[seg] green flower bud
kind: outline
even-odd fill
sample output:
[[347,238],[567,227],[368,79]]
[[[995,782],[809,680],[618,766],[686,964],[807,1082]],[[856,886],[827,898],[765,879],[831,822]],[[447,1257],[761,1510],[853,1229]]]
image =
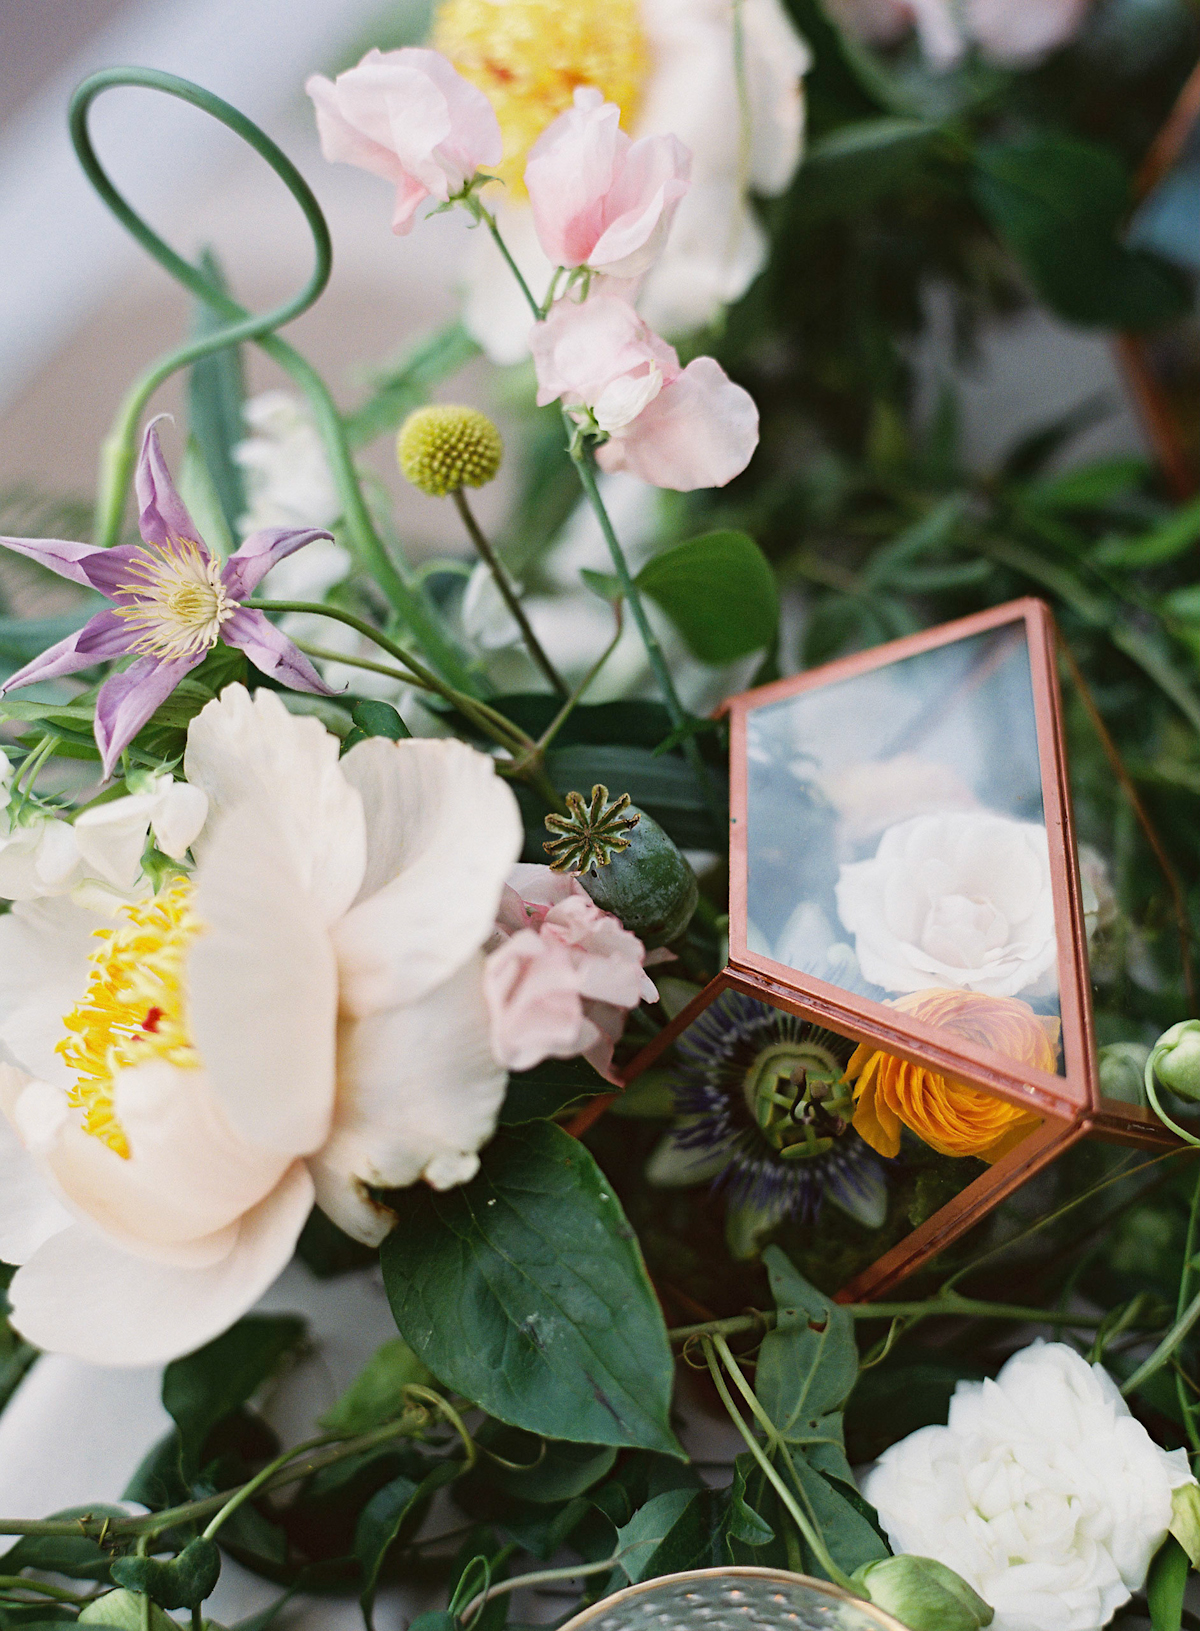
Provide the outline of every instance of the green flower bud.
[[1187,1020],[1174,1025],[1160,1036],[1151,1053],[1154,1072],[1160,1082],[1182,1098],[1193,1101],[1200,1101],[1200,1020]]
[[1099,1078],[1101,1094],[1105,1097],[1136,1105],[1144,1106],[1147,1102],[1144,1079],[1145,1067],[1150,1051],[1144,1044],[1132,1042],[1118,1042],[1100,1048],[1098,1058]]
[[544,845],[554,870],[573,872],[599,908],[612,913],[649,947],[665,944],[680,935],[690,921],[698,901],[698,883],[683,854],[656,821],[630,804],[628,793],[610,802],[606,787],[596,785],[588,802],[577,791],[567,794],[568,816],[550,815],[545,818],[546,828],[556,836]]
[[1193,1568],[1200,1568],[1200,1485],[1193,1481],[1175,1489],[1172,1494],[1172,1516],[1169,1531],[1187,1554]]
[[852,1578],[874,1604],[892,1614],[912,1631],[976,1631],[991,1624],[995,1613],[958,1574],[934,1559],[901,1554],[862,1565]]
[[412,412],[403,424],[397,440],[397,458],[405,479],[430,496],[441,497],[463,487],[481,487],[494,479],[500,467],[504,446],[498,430],[487,416],[471,407],[455,405],[431,405]]

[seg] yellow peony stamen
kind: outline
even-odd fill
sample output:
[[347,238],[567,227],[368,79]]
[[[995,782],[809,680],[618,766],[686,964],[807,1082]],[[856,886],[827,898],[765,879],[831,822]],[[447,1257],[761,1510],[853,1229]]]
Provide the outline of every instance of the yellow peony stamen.
[[160,1057],[178,1068],[197,1069],[201,1063],[189,1033],[184,968],[188,948],[203,927],[191,909],[193,885],[179,877],[148,902],[122,907],[123,925],[95,932],[102,946],[91,958],[92,971],[86,995],[62,1021],[68,1033],[55,1049],[79,1078],[68,1094],[69,1104],[83,1111],[83,1129],[125,1158],[130,1154],[127,1137],[114,1111],[114,1088],[117,1071]]
[[201,654],[216,644],[221,626],[238,610],[238,603],[231,598],[221,580],[221,563],[191,540],[176,540],[170,552],[143,543],[128,568],[129,578],[117,591],[137,597],[133,604],[117,605],[114,612],[137,632],[130,650],[168,660]]
[[495,109],[503,136],[504,160],[497,173],[506,182],[509,197],[524,198],[523,174],[528,151],[543,130],[571,104],[576,88],[593,85],[622,109],[622,126],[631,128],[647,71],[648,57],[640,22],[638,0],[484,0],[443,0],[435,16],[432,43],[464,76],[485,92]]

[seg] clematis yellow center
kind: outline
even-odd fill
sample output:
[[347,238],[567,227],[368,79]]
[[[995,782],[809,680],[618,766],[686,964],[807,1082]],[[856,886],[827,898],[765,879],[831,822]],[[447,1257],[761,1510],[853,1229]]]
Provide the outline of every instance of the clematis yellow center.
[[462,74],[485,92],[495,109],[503,136],[504,158],[498,173],[507,185],[509,196],[524,198],[523,173],[528,151],[541,132],[571,104],[576,88],[593,85],[622,109],[622,125],[631,127],[647,71],[648,57],[640,21],[638,0],[464,0],[443,0],[435,15],[432,42]]
[[203,927],[191,908],[193,887],[189,879],[177,878],[149,901],[121,908],[122,925],[95,932],[102,946],[91,958],[91,974],[85,996],[62,1021],[68,1034],[55,1048],[79,1078],[67,1094],[71,1105],[83,1111],[83,1130],[100,1139],[123,1158],[129,1155],[128,1140],[114,1110],[116,1072],[159,1057],[179,1068],[196,1069],[201,1063],[189,1032],[184,974],[187,949]]
[[117,616],[127,621],[137,633],[131,650],[169,660],[199,654],[216,644],[221,626],[237,611],[239,603],[231,598],[221,580],[221,563],[190,540],[178,540],[170,553],[147,544],[140,547],[135,560],[129,564],[129,580],[119,586],[119,591],[136,597],[132,603],[114,607]]

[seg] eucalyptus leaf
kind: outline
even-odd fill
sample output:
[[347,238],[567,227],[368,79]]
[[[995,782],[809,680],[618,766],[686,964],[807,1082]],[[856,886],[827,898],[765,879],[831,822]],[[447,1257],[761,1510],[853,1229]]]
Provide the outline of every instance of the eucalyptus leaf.
[[639,1446],[682,1455],[668,1422],[673,1364],[662,1316],[633,1233],[612,1190],[586,1149],[550,1122],[502,1129],[482,1153],[481,1172],[471,1183],[440,1193],[417,1185],[388,1196],[398,1222],[380,1250],[385,1285],[400,1333],[441,1381],[505,1422],[545,1436],[580,1443]]
[[636,577],[637,588],[653,599],[674,623],[692,653],[702,661],[716,665],[732,662],[768,645],[775,635],[779,617],[779,599],[774,573],[756,542],[743,532],[724,530],[705,534],[653,555]]

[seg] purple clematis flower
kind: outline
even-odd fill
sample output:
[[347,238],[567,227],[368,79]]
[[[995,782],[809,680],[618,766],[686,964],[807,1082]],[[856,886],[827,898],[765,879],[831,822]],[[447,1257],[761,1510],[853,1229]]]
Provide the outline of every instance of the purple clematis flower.
[[305,655],[258,610],[241,605],[274,564],[314,540],[332,537],[321,529],[265,529],[252,534],[224,564],[207,550],[169,475],[153,425],[146,432],[135,476],[142,544],[104,548],[71,541],[0,537],[0,544],[79,584],[98,590],[114,602],[112,609],[97,613],[78,631],[45,651],[0,686],[0,693],[130,654],[137,658],[127,669],[109,676],[98,694],[94,728],[105,776],[110,775],[122,751],[181,680],[221,640],[244,651],[257,668],[295,690],[333,695]]

